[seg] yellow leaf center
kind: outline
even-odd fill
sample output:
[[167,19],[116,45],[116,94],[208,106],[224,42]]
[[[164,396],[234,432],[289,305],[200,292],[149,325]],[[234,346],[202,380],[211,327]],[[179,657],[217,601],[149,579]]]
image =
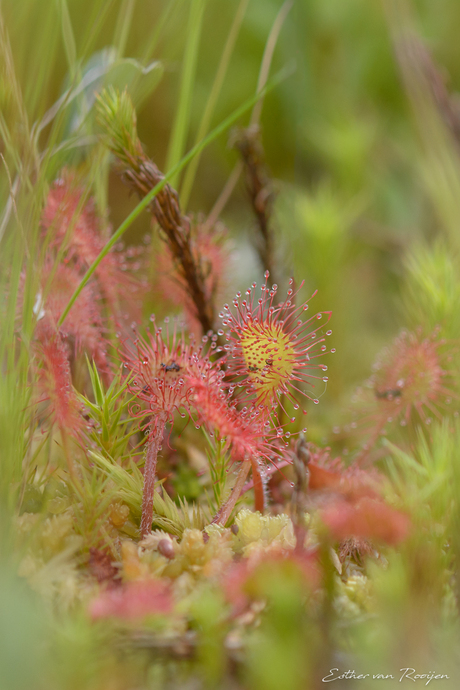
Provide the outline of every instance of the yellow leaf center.
[[294,371],[296,360],[296,354],[292,345],[289,335],[284,332],[279,324],[271,325],[248,322],[244,328],[240,343],[247,370],[248,376],[256,391],[259,403],[269,404],[278,390],[289,381]]

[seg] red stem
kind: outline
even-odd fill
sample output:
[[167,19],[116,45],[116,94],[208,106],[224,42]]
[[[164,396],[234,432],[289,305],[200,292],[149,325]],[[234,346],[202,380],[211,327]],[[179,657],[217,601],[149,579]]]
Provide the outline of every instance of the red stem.
[[264,488],[258,461],[254,458],[255,459],[251,459],[253,480],[255,505],[254,506],[256,511],[264,512],[265,504],[265,499]]
[[160,414],[153,422],[150,430],[144,468],[144,478],[142,508],[142,515],[140,529],[142,538],[150,533],[153,519],[153,503],[158,453],[161,449],[164,433],[165,426],[167,418],[165,414]]

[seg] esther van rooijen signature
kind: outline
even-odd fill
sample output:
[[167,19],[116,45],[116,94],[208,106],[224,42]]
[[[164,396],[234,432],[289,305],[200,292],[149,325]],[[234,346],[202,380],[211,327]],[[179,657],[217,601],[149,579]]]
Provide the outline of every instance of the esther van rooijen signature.
[[330,682],[338,680],[346,680],[350,679],[357,680],[365,679],[382,680],[397,680],[400,682],[409,680],[416,682],[425,681],[424,685],[428,685],[432,680],[450,679],[448,675],[431,671],[427,673],[420,673],[413,668],[404,668],[400,669],[398,674],[393,674],[371,673],[360,674],[353,670],[341,672],[337,667],[329,670],[329,674],[322,678],[322,682]]

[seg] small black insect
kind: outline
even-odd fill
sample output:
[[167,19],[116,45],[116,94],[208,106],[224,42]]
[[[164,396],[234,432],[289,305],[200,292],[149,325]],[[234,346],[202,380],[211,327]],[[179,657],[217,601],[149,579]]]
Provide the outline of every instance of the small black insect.
[[249,366],[248,368],[249,372],[257,372],[258,370],[258,368],[254,366]]
[[265,361],[268,366],[274,365],[273,364],[273,359],[266,359]]
[[397,397],[399,397],[403,394],[401,389],[392,389],[394,390],[379,391],[375,390],[374,392],[377,399],[389,399]]
[[170,363],[172,364],[165,365],[164,363],[161,363],[161,368],[162,368],[167,372],[176,371],[174,372],[179,372],[181,369],[180,365],[179,365],[174,361]]

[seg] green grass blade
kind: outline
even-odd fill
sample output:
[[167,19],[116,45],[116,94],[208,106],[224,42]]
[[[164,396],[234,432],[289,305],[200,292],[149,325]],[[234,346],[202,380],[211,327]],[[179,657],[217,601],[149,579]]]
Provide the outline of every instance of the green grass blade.
[[[187,31],[187,40],[184,54],[180,88],[180,95],[167,156],[166,169],[173,168],[182,157],[185,149],[187,135],[189,126],[191,106],[201,32],[205,4],[205,0],[192,0]],[[172,186],[177,187],[178,170],[171,179]]]
[[[285,0],[276,17],[266,42],[262,59],[257,86],[257,91],[262,90],[267,82],[274,52],[282,27],[287,16],[293,5],[293,0]],[[260,119],[263,102],[261,98],[255,105],[251,118],[251,125],[257,124]]]
[[[249,0],[240,0],[239,4],[222,53],[220,61],[209,97],[207,101],[196,139],[196,143],[200,141],[207,134],[215,108],[218,99],[224,82],[228,67],[241,26],[245,15]],[[186,172],[181,190],[181,202],[183,207],[186,208],[192,188],[200,158],[199,153],[191,163]]]
[[113,10],[113,5],[115,4],[115,0],[99,0],[99,3],[93,2],[90,15],[87,18],[87,29],[81,40],[81,44],[80,59],[83,61],[93,52],[95,43],[102,30],[105,23]]
[[123,0],[118,16],[114,35],[113,44],[116,48],[118,57],[122,57],[124,53],[131,24],[135,5],[135,0]]
[[174,17],[183,1],[184,0],[169,0],[169,2],[165,4],[163,11],[158,20],[155,27],[151,33],[141,52],[141,61],[145,64],[150,60],[153,54],[160,36],[161,36],[168,21]]
[[59,0],[59,4],[61,17],[61,28],[65,52],[67,59],[69,70],[70,80],[71,82],[76,75],[77,71],[77,54],[76,43],[71,21],[67,3],[67,0]]

